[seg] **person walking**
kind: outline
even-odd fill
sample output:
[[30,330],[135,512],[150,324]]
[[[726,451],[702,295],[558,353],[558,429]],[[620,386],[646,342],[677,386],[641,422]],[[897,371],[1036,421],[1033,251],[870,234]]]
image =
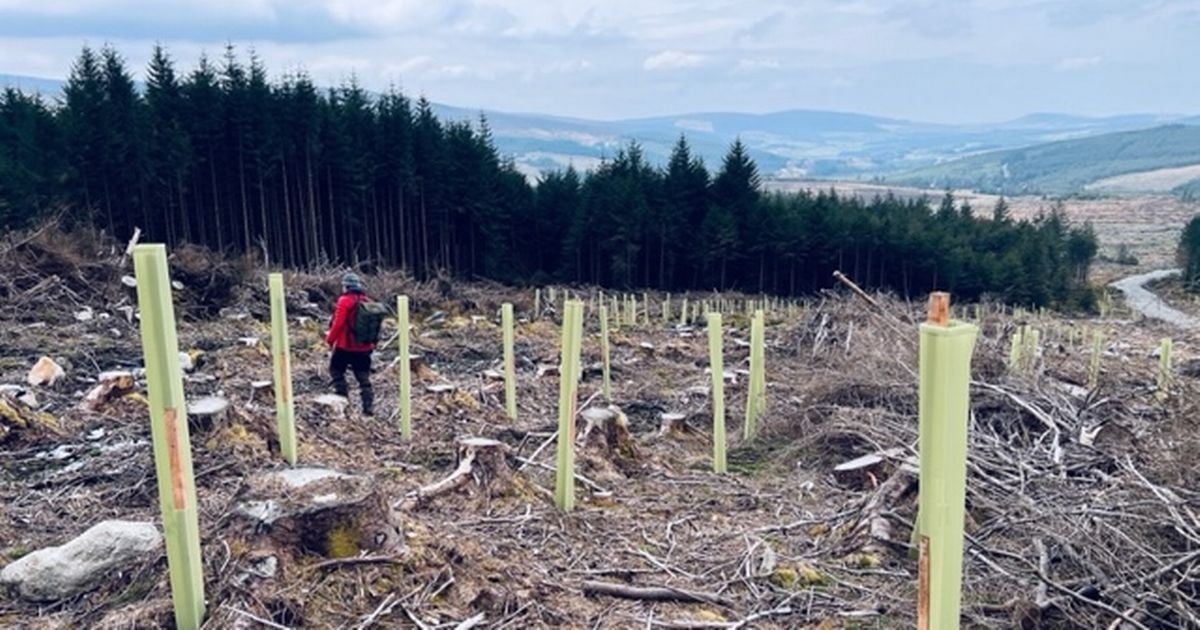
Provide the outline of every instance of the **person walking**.
[[[325,340],[332,353],[329,368],[335,391],[339,396],[348,397],[347,369],[351,370],[359,386],[364,416],[374,416],[374,393],[370,378],[372,353],[378,340],[379,321],[375,321],[375,311],[385,311],[380,304],[372,302],[365,291],[361,279],[357,274],[350,272],[342,276],[343,294],[338,298],[330,327]],[[379,308],[363,308],[366,305]]]

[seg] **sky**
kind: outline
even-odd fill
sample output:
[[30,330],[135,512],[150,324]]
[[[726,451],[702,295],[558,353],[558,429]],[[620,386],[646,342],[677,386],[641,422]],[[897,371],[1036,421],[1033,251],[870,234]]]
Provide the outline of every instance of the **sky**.
[[320,84],[337,85],[352,77],[371,90],[394,86],[441,103],[471,108],[608,119],[713,111],[765,112],[793,109],[830,109],[946,123],[1002,121],[1038,111],[1104,116],[1129,112],[1200,114],[1200,85],[1193,65],[1200,54],[1200,0],[745,0],[738,2],[699,0],[0,0],[0,73],[62,79],[82,46],[114,45],[139,77],[155,42],[161,42],[185,70],[203,53],[219,58],[228,42],[244,55],[252,49],[275,75],[303,68]]

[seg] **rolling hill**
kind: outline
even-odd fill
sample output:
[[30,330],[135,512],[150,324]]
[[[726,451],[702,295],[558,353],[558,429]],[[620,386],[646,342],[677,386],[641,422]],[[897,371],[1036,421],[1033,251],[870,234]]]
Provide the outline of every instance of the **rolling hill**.
[[[435,104],[435,112],[444,119],[478,120],[481,113],[486,114],[498,148],[529,176],[572,165],[580,169],[591,169],[632,141],[640,143],[649,161],[664,164],[676,139],[685,133],[692,148],[712,168],[717,167],[730,144],[739,137],[748,148],[764,176],[781,179],[819,178],[842,179],[870,179],[902,173],[913,174],[918,182],[948,182],[952,159],[974,156],[986,152],[1096,136],[1120,131],[1137,130],[1181,120],[1181,116],[1150,114],[1090,117],[1053,113],[1037,113],[998,123],[947,125],[852,113],[801,109],[770,113],[699,112],[621,120],[592,120],[531,113],[512,113]],[[0,88],[8,86],[43,94],[49,101],[61,97],[61,80],[0,74]],[[953,181],[969,179],[955,174]]]
[[1171,124],[1140,130],[1104,134],[1086,138],[1059,141],[1020,148],[989,152],[917,169],[888,178],[889,182],[933,188],[969,188],[985,192],[1012,194],[1044,193],[1063,194],[1091,190],[1098,192],[1166,192],[1187,182],[1200,164],[1200,125]]

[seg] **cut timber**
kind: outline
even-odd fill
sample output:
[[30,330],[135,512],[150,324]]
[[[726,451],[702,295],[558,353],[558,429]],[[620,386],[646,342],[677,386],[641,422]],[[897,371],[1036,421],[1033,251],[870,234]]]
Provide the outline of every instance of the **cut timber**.
[[502,442],[493,439],[477,437],[466,437],[458,440],[457,456],[458,462],[456,469],[447,477],[409,493],[399,505],[401,509],[409,511],[418,507],[438,496],[446,494],[465,485],[474,478],[481,487],[494,489],[498,481],[505,486],[511,483],[512,473],[505,459],[510,448]]
[[32,367],[27,376],[27,383],[31,386],[52,386],[65,376],[65,370],[48,356],[42,356]]
[[728,607],[733,606],[730,601],[718,595],[684,590],[671,587],[644,587],[596,581],[583,581],[582,586],[583,595],[606,595],[619,598],[652,601],[664,601],[705,603]]
[[84,409],[95,411],[111,400],[121,397],[134,391],[135,379],[132,372],[120,371],[110,371],[101,373],[98,378],[98,384],[89,391],[83,402]]
[[485,379],[495,381],[504,381],[504,375],[501,371],[494,369],[487,369],[482,372],[482,375]]
[[661,423],[659,436],[678,435],[688,433],[689,429],[686,423],[687,415],[682,413],[672,412],[665,412],[661,414]]
[[266,546],[277,555],[289,550],[293,555],[315,554],[330,558],[348,558],[367,552],[374,554],[396,554],[404,550],[400,518],[380,492],[381,485],[368,477],[319,468],[297,468],[259,474],[247,480],[247,488],[234,512],[249,522],[248,533],[258,546]]
[[850,533],[854,546],[859,548],[862,552],[879,556],[885,555],[894,547],[902,545],[905,541],[899,540],[895,533],[893,524],[887,514],[900,508],[900,504],[911,497],[915,493],[917,478],[910,466],[901,465],[865,499],[857,520]]
[[333,419],[341,419],[345,418],[349,401],[346,397],[334,394],[325,394],[316,397],[313,402],[320,407]]
[[892,461],[903,456],[903,449],[891,449],[886,451],[864,455],[836,466],[833,470],[833,474],[840,484],[858,489],[877,487],[881,479],[888,478],[893,467]]

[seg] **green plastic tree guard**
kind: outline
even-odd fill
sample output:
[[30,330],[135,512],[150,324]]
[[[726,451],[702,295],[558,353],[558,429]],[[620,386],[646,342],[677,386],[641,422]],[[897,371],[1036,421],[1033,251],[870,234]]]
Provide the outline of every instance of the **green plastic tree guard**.
[[929,551],[921,560],[929,566],[923,577],[922,586],[928,585],[928,592],[922,590],[920,608],[928,611],[928,628],[935,630],[951,630],[959,628],[966,479],[967,432],[971,359],[978,331],[976,326],[950,320],[946,326],[929,323],[920,325],[919,362],[919,423],[920,483],[918,520],[914,535],[919,547]]
[[195,630],[203,623],[205,612],[204,585],[200,550],[196,495],[175,320],[165,246],[161,244],[136,245],[133,252],[140,316],[140,326],[145,364],[156,472],[167,550],[169,572],[176,627],[182,630]]
[[505,401],[506,411],[510,419],[517,419],[517,410],[515,390],[514,324],[513,307],[512,303],[504,303],[502,307],[503,351],[505,387]]
[[746,411],[744,424],[743,439],[748,441],[756,435],[757,421],[763,409],[765,394],[765,375],[763,367],[764,349],[764,333],[763,329],[764,321],[763,311],[758,310],[753,313],[751,320],[750,361],[750,378],[747,391]]
[[1159,354],[1159,367],[1157,379],[1157,390],[1156,395],[1160,400],[1164,400],[1168,397],[1169,393],[1171,373],[1171,356],[1173,343],[1170,337],[1161,339]]
[[710,369],[712,377],[713,439],[713,469],[715,473],[722,474],[727,472],[725,414],[724,397],[723,344],[722,317],[720,313],[708,313],[706,317],[710,352]]
[[600,306],[600,341],[602,360],[602,394],[606,402],[612,403],[611,386],[610,353],[607,307],[603,305]]
[[1088,383],[1089,389],[1094,390],[1098,387],[1104,341],[1105,337],[1104,333],[1100,331],[1094,331],[1093,335],[1089,365],[1088,376]]
[[756,419],[762,417],[766,410],[765,350],[765,313],[761,310],[756,313],[757,326],[756,330],[758,338],[754,339],[753,333],[755,329],[752,326],[752,341],[757,349],[758,357],[757,365],[758,367],[758,388],[756,396]]
[[575,502],[574,473],[574,453],[576,402],[582,321],[581,316],[581,304],[569,301],[564,304],[560,375],[559,423],[557,439],[557,456],[555,501],[558,508],[564,511],[573,511]]
[[274,366],[274,383],[278,437],[280,442],[281,455],[291,465],[295,466],[297,458],[297,443],[294,419],[294,400],[291,373],[290,348],[283,277],[281,273],[271,273],[269,276],[272,352]]
[[400,430],[402,441],[411,439],[412,430],[411,399],[411,364],[410,343],[409,300],[408,296],[398,296],[397,301],[398,355],[397,367],[399,384]]

